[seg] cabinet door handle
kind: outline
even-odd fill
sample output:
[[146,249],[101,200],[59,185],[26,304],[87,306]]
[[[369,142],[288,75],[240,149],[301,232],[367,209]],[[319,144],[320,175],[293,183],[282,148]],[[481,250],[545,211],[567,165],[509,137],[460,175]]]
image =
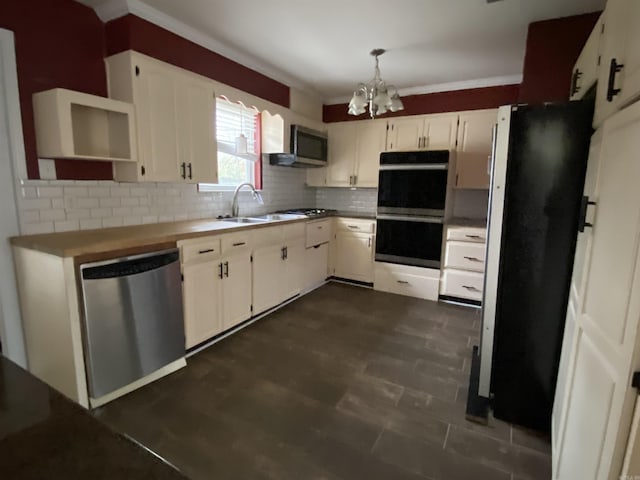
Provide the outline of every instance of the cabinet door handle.
[[285,247],[282,247],[281,250],[281,259],[284,260],[285,260]]
[[398,280],[397,279],[397,283],[405,285],[409,284],[409,282],[408,281]]
[[481,260],[476,257],[464,256],[464,258],[470,261],[477,262],[481,262]]
[[225,277],[229,278],[229,262],[227,261],[228,262],[224,262],[225,272]]
[[190,179],[194,178],[192,176],[192,165],[190,162],[188,165],[188,178]]
[[285,260],[288,259],[288,247],[284,247],[284,258]]
[[181,177],[184,179],[186,179],[186,164],[184,161],[181,165]]
[[353,185],[355,185],[353,186],[357,185],[357,181],[358,177],[357,175],[354,175]]
[[480,290],[475,287],[472,286],[462,285],[462,287],[470,291],[476,292],[480,292]]
[[204,249],[206,250],[201,250],[197,253],[202,254],[210,253],[216,251],[213,249]]
[[579,70],[580,69],[576,69],[572,76],[571,89],[570,97],[571,96],[572,96],[579,92],[582,88],[578,85],[578,81],[584,73]]
[[368,245],[369,249],[371,247],[372,241],[371,237],[368,237]]
[[621,88],[615,88],[615,83],[617,74],[624,68],[624,64],[618,64],[615,58],[611,59],[609,74],[608,82],[607,97],[606,97],[609,102],[613,101],[615,96],[617,96],[621,92]]
[[218,275],[220,279],[223,279],[223,265],[221,262],[219,265],[219,273]]
[[236,247],[246,245],[246,242],[236,242],[238,243],[233,243],[232,246]]

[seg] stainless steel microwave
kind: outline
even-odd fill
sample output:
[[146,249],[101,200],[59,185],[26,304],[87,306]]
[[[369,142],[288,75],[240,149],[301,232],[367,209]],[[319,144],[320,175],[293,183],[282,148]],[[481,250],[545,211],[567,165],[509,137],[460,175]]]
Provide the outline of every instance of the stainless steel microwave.
[[327,165],[328,153],[328,138],[325,133],[311,129],[298,125],[291,125],[290,154],[278,153],[269,155],[270,164],[275,165],[306,168],[313,167],[323,167]]

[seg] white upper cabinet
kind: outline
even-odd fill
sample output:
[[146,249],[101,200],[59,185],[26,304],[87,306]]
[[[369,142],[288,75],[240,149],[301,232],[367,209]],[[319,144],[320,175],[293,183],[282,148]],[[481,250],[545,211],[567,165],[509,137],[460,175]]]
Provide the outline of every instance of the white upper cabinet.
[[577,60],[573,70],[570,92],[570,100],[578,100],[582,98],[597,81],[600,67],[599,64],[599,59],[603,26],[603,13],[600,17],[583,48],[580,55]]
[[[637,65],[638,61],[633,58],[640,56],[638,49],[638,33],[633,31],[632,25],[636,25],[640,19],[630,19],[632,13],[638,14],[637,0],[608,0],[603,17],[604,29],[602,35],[602,44],[594,120],[594,127],[597,128],[606,119],[622,107],[624,102],[637,95],[640,90],[640,85],[626,84],[626,78],[633,78],[634,61]],[[632,37],[636,37],[635,51],[630,41]],[[632,58],[627,58],[628,54]]]
[[455,184],[456,188],[480,189],[488,189],[490,179],[489,174],[490,168],[493,130],[497,122],[497,109],[460,113],[459,120],[456,160],[456,177]]
[[386,151],[406,151],[425,150],[452,149],[455,145],[458,114],[435,114],[412,117],[406,117],[390,119],[387,140]]
[[626,46],[624,64],[624,75],[621,79],[622,83],[621,97],[620,102],[625,105],[640,97],[640,3],[636,0],[626,0],[629,5],[627,13],[628,17],[627,21],[629,26],[625,43]]
[[132,51],[128,51],[107,58],[110,97],[134,103],[136,109],[139,161],[137,165],[115,165],[114,172],[117,181],[143,181],[166,182],[180,181],[189,183],[206,182],[217,183],[217,162],[215,132],[215,96],[212,82],[205,78]]
[[49,158],[83,159],[125,162],[136,162],[137,154],[134,121],[134,108],[132,104],[111,99],[65,89],[57,88],[33,94],[34,115],[38,156]]
[[[375,188],[378,184],[379,156],[385,149],[387,129],[386,120],[368,120],[355,122],[343,122],[330,124],[328,130],[329,152],[328,165],[326,169],[326,181],[323,185],[335,187],[370,187]],[[309,169],[307,176],[308,185],[323,186],[316,181],[319,174],[313,169]]]
[[354,174],[355,176],[355,186],[362,187],[378,187],[379,164],[380,154],[385,151],[387,128],[387,122],[383,120],[373,120],[359,123],[356,136],[357,144],[356,162]]

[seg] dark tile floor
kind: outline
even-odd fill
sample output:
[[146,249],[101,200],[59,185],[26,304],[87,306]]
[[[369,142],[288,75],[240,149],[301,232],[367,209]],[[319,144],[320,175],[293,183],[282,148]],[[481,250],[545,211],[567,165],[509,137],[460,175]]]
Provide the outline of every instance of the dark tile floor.
[[479,316],[476,310],[414,299],[332,282],[190,358],[186,368],[97,410],[96,414],[116,429],[126,433],[170,461],[193,479],[323,479],[548,480],[551,476],[548,440],[494,419],[485,427],[466,421],[464,414],[472,344],[478,342]]

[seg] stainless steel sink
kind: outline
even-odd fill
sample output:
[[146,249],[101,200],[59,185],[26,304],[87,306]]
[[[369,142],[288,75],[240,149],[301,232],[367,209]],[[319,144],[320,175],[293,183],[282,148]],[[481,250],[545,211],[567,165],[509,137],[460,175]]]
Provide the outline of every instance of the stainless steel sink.
[[307,217],[305,215],[287,214],[268,214],[264,215],[261,215],[250,218],[262,221],[279,221],[294,220],[303,219]]
[[224,218],[220,220],[224,222],[225,222],[241,224],[248,224],[263,223],[267,221],[266,219],[257,218],[241,217],[235,217],[231,218]]

